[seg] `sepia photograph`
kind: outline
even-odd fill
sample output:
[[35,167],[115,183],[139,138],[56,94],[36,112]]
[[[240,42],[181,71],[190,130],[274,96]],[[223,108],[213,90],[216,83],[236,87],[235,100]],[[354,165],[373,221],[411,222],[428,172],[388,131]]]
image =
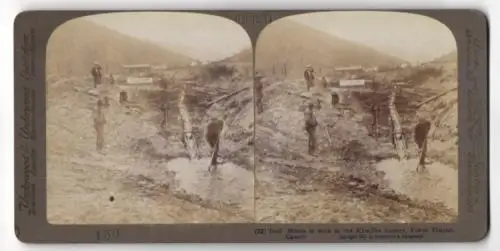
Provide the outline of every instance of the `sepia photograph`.
[[254,221],[254,119],[252,46],[249,36],[241,26],[231,20],[213,15],[184,12],[123,12],[79,17],[61,24],[51,35],[46,50],[46,63],[47,219],[50,224],[160,224],[183,223],[242,223]]
[[255,156],[255,221],[262,223],[449,223],[458,220],[458,117],[457,50],[455,38],[447,26],[433,18],[411,13],[372,11],[338,11],[334,12],[317,12],[290,16],[276,20],[265,27],[259,35],[255,49]]

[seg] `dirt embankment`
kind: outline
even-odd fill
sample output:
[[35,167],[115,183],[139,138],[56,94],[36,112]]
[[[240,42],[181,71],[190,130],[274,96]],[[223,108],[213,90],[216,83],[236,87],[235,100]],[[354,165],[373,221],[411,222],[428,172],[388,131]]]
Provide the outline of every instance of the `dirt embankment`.
[[[405,73],[406,77],[413,79],[412,85],[400,94],[396,101],[398,110],[401,110],[410,152],[410,160],[403,162],[395,160],[395,152],[385,135],[377,139],[370,136],[369,129],[371,118],[369,107],[374,102],[387,103],[387,91],[382,89],[376,95],[353,93],[354,98],[360,107],[353,116],[345,116],[327,103],[315,114],[321,126],[317,129],[318,149],[316,156],[308,156],[307,151],[307,137],[303,127],[303,115],[301,110],[306,100],[300,94],[306,91],[303,81],[284,81],[270,84],[264,91],[264,113],[257,117],[256,138],[256,181],[257,185],[256,204],[257,221],[266,222],[354,222],[358,223],[375,222],[447,222],[456,220],[458,203],[457,174],[448,166],[448,162],[439,157],[432,157],[434,162],[425,174],[415,173],[416,155],[412,142],[411,130],[416,112],[424,111],[417,104],[441,91],[428,87],[434,85],[435,81],[442,83],[447,80],[453,80],[446,71],[440,68]],[[387,118],[387,109],[382,111],[382,118]],[[382,123],[387,132],[386,119],[382,119]],[[431,142],[431,153],[435,151]],[[449,116],[454,111],[449,110]],[[438,128],[435,133],[441,132]]]

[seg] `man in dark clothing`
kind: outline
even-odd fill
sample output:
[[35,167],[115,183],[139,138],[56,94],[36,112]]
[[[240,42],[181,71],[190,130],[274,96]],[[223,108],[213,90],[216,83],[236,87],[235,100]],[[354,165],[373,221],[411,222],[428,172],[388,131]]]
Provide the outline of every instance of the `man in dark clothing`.
[[306,109],[305,113],[304,111],[305,124],[304,128],[308,136],[308,154],[313,155],[316,149],[316,129],[318,125],[318,123],[314,114],[314,104],[310,103]]
[[428,120],[421,118],[415,127],[414,132],[414,139],[418,147],[419,151],[419,163],[417,169],[417,171],[424,170],[426,162],[425,161],[427,150],[427,137],[431,127],[431,123]]
[[211,173],[215,171],[217,167],[217,159],[219,150],[220,140],[221,133],[224,126],[224,121],[220,119],[212,118],[210,123],[207,126],[206,133],[205,137],[211,148],[213,152],[212,155],[210,165],[208,171]]
[[313,87],[315,78],[314,73],[314,69],[309,65],[308,65],[305,70],[304,73],[304,78],[306,82],[308,92],[312,87]]
[[94,61],[94,65],[91,70],[91,76],[92,74],[94,84],[94,88],[98,88],[96,87],[101,84],[102,78],[102,68],[99,63],[95,62]]

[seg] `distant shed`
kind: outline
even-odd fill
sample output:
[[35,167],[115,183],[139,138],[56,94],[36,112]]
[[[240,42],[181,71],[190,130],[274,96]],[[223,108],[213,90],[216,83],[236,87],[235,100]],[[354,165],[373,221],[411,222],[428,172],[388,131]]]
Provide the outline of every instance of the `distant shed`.
[[348,88],[352,87],[357,88],[362,88],[366,87],[366,80],[358,79],[354,79],[352,80],[339,80],[339,87],[344,88]]
[[123,65],[123,69],[130,74],[141,73],[147,73],[151,72],[152,68],[153,67],[149,64],[136,64],[132,65]]
[[335,68],[336,73],[337,72],[350,73],[361,73],[365,71],[365,69],[361,66],[351,66],[347,67],[339,67]]

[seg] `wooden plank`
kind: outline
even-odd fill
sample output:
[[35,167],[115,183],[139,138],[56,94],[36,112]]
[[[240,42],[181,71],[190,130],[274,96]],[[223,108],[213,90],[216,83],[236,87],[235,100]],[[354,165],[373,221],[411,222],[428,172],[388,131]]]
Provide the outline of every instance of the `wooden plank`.
[[193,130],[189,113],[187,108],[184,102],[185,98],[185,87],[181,92],[180,98],[178,104],[179,112],[179,116],[182,121],[183,129],[183,139],[185,142],[186,149],[191,159],[194,159],[199,157],[197,145],[194,135],[192,133]]
[[440,97],[441,97],[449,93],[458,89],[458,87],[456,87],[451,89],[434,96],[423,101],[416,105],[418,107],[419,107],[427,103],[437,99]]
[[208,107],[212,106],[214,104],[223,100],[231,97],[239,93],[248,89],[250,89],[250,87],[246,87],[242,88],[233,92],[218,98],[215,100],[208,103],[207,106]]

